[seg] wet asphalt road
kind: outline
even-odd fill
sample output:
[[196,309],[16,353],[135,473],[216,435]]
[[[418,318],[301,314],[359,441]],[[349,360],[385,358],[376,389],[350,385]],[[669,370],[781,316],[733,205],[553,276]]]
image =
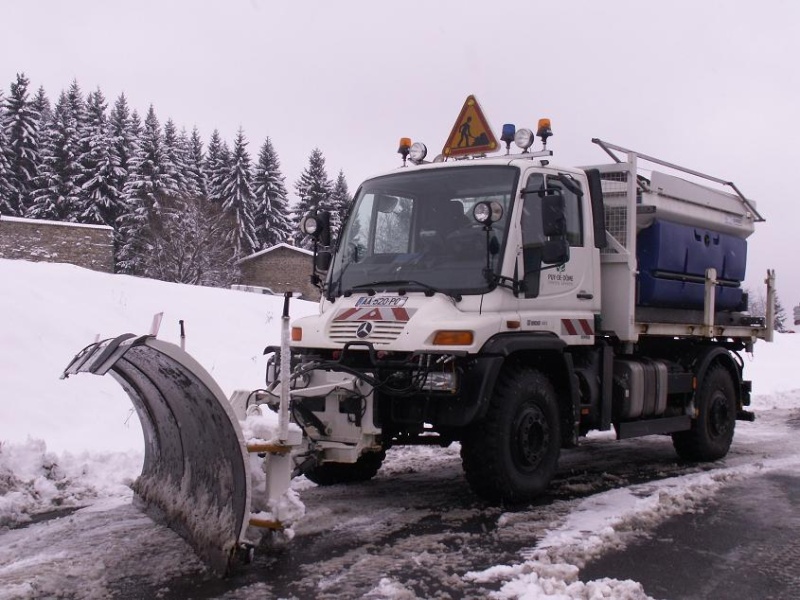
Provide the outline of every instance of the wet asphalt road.
[[634,543],[621,551],[610,552],[582,568],[580,576],[583,581],[603,578],[630,579],[640,582],[649,596],[667,600],[723,599],[728,600],[780,599],[793,600],[800,599],[800,476],[795,472],[778,471],[750,478],[723,488],[701,512],[677,516],[663,523],[647,538]]
[[[408,591],[404,597],[483,600],[499,589],[502,581],[479,582],[463,576],[496,565],[518,565],[543,535],[587,498],[612,489],[723,470],[735,473],[738,465],[746,470],[690,512],[667,520],[651,530],[642,529],[623,550],[612,550],[580,569],[579,578],[586,582],[608,578],[638,581],[649,596],[659,599],[800,599],[800,437],[800,410],[788,416],[778,412],[764,417],[760,430],[743,430],[729,457],[717,463],[694,464],[677,461],[669,438],[662,436],[630,440],[590,439],[578,449],[563,453],[557,475],[547,493],[536,504],[517,508],[488,506],[474,498],[464,480],[457,448],[394,448],[375,480],[354,486],[300,487],[307,513],[291,543],[265,548],[256,554],[256,560],[222,581],[206,573],[177,536],[151,523],[129,504],[106,511],[71,512],[63,521],[61,512],[42,517],[54,524],[32,523],[18,559],[44,565],[54,552],[65,554],[63,580],[104,565],[108,597],[124,599],[174,598],[178,599],[281,598],[347,599],[385,597],[375,591],[382,577],[389,577]],[[51,573],[43,597],[82,598],[79,582],[65,588],[58,575]],[[75,548],[77,567],[69,566]],[[92,552],[95,546],[115,551]]]

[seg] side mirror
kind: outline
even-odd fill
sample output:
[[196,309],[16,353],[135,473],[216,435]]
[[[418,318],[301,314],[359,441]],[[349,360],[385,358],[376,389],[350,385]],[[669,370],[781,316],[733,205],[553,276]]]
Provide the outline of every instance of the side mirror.
[[315,265],[316,269],[323,272],[328,270],[332,261],[332,253],[328,250],[324,250],[317,253],[315,260]]
[[562,194],[556,190],[546,192],[541,198],[542,224],[543,234],[547,237],[560,237],[566,235],[566,213],[565,202]]
[[542,247],[541,263],[550,265],[568,263],[570,254],[570,247],[566,239],[562,237],[546,241]]

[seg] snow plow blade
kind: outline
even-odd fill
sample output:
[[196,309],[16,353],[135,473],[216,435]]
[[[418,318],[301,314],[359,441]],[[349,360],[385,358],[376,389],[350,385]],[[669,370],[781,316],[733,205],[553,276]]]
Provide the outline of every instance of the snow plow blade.
[[187,540],[215,573],[222,575],[228,572],[245,547],[244,536],[250,513],[250,481],[248,456],[240,426],[223,392],[203,367],[178,346],[147,336],[124,335],[90,345],[75,356],[61,377],[83,372],[103,375],[110,371],[130,397],[140,418],[145,440],[145,455],[142,473],[133,485],[134,492],[152,518],[166,524]]

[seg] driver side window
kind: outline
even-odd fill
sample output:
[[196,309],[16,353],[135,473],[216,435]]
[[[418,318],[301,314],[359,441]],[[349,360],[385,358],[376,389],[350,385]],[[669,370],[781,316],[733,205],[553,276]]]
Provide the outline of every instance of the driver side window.
[[[565,187],[557,178],[550,176],[545,177],[541,174],[535,173],[528,178],[526,189],[534,189],[555,188],[559,190],[564,198],[566,218],[566,238],[571,247],[580,247],[584,246],[583,235],[583,224],[580,197]],[[541,202],[536,194],[527,194],[523,212],[522,225],[523,245],[535,244],[540,246],[544,241],[539,217],[541,208]],[[580,186],[576,180],[575,185]]]
[[[542,227],[541,212],[541,198],[536,194],[525,194],[522,206],[521,226],[522,240],[522,254],[524,270],[523,284],[526,298],[537,297],[539,293],[541,270],[541,253],[545,238]],[[544,189],[544,175],[536,173],[530,176],[527,182],[526,189]]]
[[[566,222],[566,239],[571,247],[580,247],[584,246],[582,228],[582,218],[580,197],[568,189],[555,177],[550,176],[546,179],[548,187],[553,187],[559,189],[563,196],[565,202]],[[580,185],[577,181],[573,181],[576,186]]]
[[[539,293],[542,265],[542,248],[547,240],[544,234],[542,223],[542,200],[538,193],[527,193],[524,197],[521,220],[522,249],[524,272],[523,280],[526,298],[538,297]],[[527,179],[526,190],[534,190],[557,189],[564,200],[564,211],[566,219],[566,228],[565,237],[570,247],[582,247],[584,243],[580,196],[570,190],[557,178],[551,175],[546,176],[540,173],[534,173]],[[577,186],[579,182],[573,182]]]

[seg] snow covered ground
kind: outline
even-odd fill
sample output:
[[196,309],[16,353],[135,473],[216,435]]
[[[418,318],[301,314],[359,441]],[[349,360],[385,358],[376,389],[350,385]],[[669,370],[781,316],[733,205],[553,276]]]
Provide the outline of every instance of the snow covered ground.
[[[72,266],[0,260],[0,277],[4,290],[0,297],[0,392],[0,599],[50,597],[105,598],[135,581],[169,598],[172,583],[182,576],[203,578],[204,568],[175,534],[151,521],[130,505],[129,482],[138,475],[142,460],[141,428],[125,394],[112,378],[83,375],[61,381],[58,376],[75,353],[94,340],[126,332],[147,333],[154,313],[165,312],[159,338],[178,343],[178,319],[186,322],[187,348],[229,394],[235,388],[257,388],[263,381],[262,347],[278,342],[282,299],[233,291],[191,287],[94,272]],[[391,451],[379,478],[353,501],[346,488],[317,488],[302,478],[295,483],[309,510],[293,544],[334,531],[337,535],[364,541],[357,549],[371,559],[319,557],[315,573],[298,573],[318,597],[339,593],[336,585],[360,572],[360,595],[370,598],[414,598],[425,594],[390,566],[407,560],[410,570],[434,572],[447,557],[454,529],[488,518],[498,545],[514,539],[517,549],[488,565],[468,560],[444,574],[455,596],[491,594],[494,598],[643,598],[645,593],[637,582],[608,580],[580,582],[579,570],[588,560],[645,532],[672,515],[697,509],[723,485],[760,471],[800,468],[800,442],[786,424],[787,416],[800,407],[800,372],[794,370],[800,350],[800,335],[778,335],[775,344],[757,343],[755,356],[746,358],[746,375],[753,380],[755,424],[739,423],[732,453],[712,469],[679,469],[667,461],[656,467],[670,475],[620,487],[608,482],[621,474],[634,444],[644,466],[650,453],[664,457],[665,439],[612,442],[607,434],[591,437],[584,449],[565,455],[553,503],[509,513],[472,504],[460,474],[458,448],[401,448]],[[440,518],[451,531],[415,537],[404,551],[396,542],[392,551],[368,546],[366,540],[389,539],[411,521],[426,522]],[[269,597],[273,592],[268,580],[230,590],[208,584],[200,597]],[[464,534],[458,560],[481,555],[468,549],[469,541],[485,541],[485,536]],[[293,300],[293,318],[315,311],[317,305]],[[40,514],[72,507],[76,511],[52,520]],[[586,463],[594,466],[590,478],[572,477]]]

